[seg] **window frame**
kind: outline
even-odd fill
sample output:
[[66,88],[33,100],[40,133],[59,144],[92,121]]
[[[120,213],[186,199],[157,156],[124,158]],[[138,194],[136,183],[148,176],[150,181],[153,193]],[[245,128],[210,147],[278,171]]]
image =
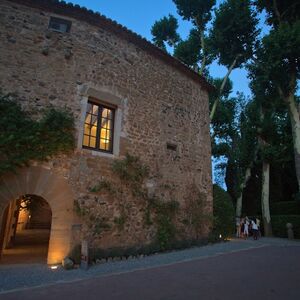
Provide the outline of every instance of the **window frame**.
[[[71,28],[72,24],[72,21],[65,19],[57,17],[51,16],[50,17],[48,27],[48,29],[54,32],[63,33],[70,33]],[[66,25],[66,29],[65,31],[59,30],[51,26],[52,25],[54,24],[55,23]]]
[[[90,104],[98,106],[97,123],[101,126],[97,126],[96,137],[95,147],[92,147],[84,145],[84,140],[85,132],[84,127],[86,123],[85,121],[87,116],[87,109],[84,117],[83,130],[82,149],[88,149],[94,151],[110,154],[113,154],[114,148],[114,135],[115,125],[116,107],[99,101],[99,100],[93,98],[89,98],[86,104]],[[110,150],[108,150],[100,149],[101,131],[101,127],[103,116],[102,118],[102,113],[103,109],[108,109],[112,111],[112,117],[110,120],[112,121],[111,138],[111,145]]]

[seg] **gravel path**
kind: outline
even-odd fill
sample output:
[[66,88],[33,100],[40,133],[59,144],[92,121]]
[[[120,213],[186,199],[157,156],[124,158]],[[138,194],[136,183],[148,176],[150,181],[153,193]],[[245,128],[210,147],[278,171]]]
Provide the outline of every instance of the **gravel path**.
[[46,265],[0,265],[0,294],[10,290],[18,290],[31,287],[45,286],[57,283],[68,282],[89,278],[127,272],[135,270],[146,269],[160,266],[167,265],[221,255],[225,253],[231,253],[256,248],[265,247],[272,245],[287,247],[288,246],[300,246],[300,241],[291,241],[284,239],[263,238],[257,241],[250,240],[233,240],[229,242],[221,243],[177,251],[154,255],[137,259],[132,259],[124,261],[118,261],[95,265],[91,267],[86,271],[78,269],[67,271],[61,268],[54,270],[49,269]]

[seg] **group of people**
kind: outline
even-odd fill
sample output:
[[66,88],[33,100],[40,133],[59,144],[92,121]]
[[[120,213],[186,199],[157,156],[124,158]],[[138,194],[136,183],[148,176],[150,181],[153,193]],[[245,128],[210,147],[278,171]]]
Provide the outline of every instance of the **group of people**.
[[256,240],[261,236],[260,229],[260,221],[258,218],[254,218],[256,217],[250,219],[246,216],[245,218],[236,217],[236,237],[239,238],[243,238],[247,239],[249,236],[253,236],[253,239]]

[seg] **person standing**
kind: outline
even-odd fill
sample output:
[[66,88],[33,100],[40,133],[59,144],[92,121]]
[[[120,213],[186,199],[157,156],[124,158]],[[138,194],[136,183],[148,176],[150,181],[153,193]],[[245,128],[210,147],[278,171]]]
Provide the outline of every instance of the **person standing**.
[[248,217],[246,216],[244,224],[244,237],[245,239],[248,238],[249,234],[249,223],[250,225]]
[[240,238],[241,234],[241,221],[240,217],[237,216],[236,219],[236,237],[239,238]]
[[244,236],[244,229],[245,219],[243,218],[241,218],[240,227],[240,237],[243,238]]
[[256,217],[255,221],[258,228],[258,236],[261,237],[260,224],[260,219]]
[[258,227],[255,220],[253,220],[251,221],[253,234],[253,239],[256,240],[258,239]]

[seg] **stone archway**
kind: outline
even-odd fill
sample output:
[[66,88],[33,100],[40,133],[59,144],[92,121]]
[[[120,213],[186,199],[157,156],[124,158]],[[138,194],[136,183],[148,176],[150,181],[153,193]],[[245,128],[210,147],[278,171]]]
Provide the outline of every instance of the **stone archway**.
[[67,181],[63,176],[56,174],[51,170],[41,166],[31,166],[31,167],[19,169],[16,174],[9,174],[0,178],[0,224],[2,224],[2,219],[4,216],[4,211],[7,206],[12,200],[16,199],[22,195],[30,194],[40,196],[48,202],[52,211],[52,221],[47,260],[47,264],[54,264],[61,263],[62,259],[69,254],[71,243],[71,236],[73,217],[73,202],[74,198],[73,193]]
[[4,212],[0,236],[0,249],[2,250],[1,263],[8,264],[29,263],[45,263],[47,259],[52,218],[52,213],[50,205],[42,198],[35,195],[23,195],[17,199],[10,201]]

